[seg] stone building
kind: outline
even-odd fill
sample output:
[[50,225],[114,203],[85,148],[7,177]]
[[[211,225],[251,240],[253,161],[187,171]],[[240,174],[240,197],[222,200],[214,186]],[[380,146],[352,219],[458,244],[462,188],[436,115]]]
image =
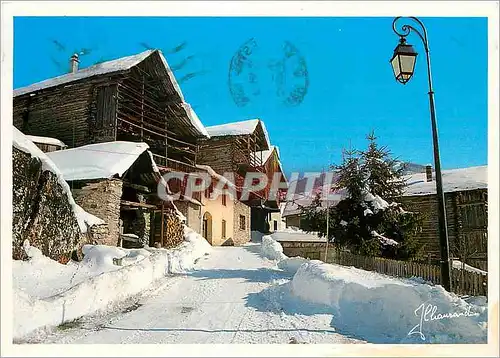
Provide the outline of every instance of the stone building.
[[12,255],[14,259],[27,259],[26,253],[23,248],[24,241],[28,240],[30,245],[40,249],[45,256],[62,262],[66,261],[85,244],[93,242],[93,233],[99,230],[103,223],[100,219],[82,210],[75,202],[68,186],[57,167],[39,148],[17,129],[13,127],[13,150],[12,155],[13,167],[12,180],[13,198]]
[[175,201],[175,204],[180,212],[185,216],[187,225],[205,237],[210,244],[214,246],[224,245],[225,246],[240,245],[249,241],[250,235],[250,207],[241,202],[237,198],[237,187],[227,178],[223,177],[215,172],[211,167],[204,165],[198,165],[199,173],[207,175],[210,181],[206,189],[202,192],[197,193],[196,198],[186,198],[182,201]]
[[173,220],[179,220],[175,215],[175,208],[172,203],[160,199],[157,192],[160,173],[153,160],[146,143],[116,141],[105,143],[93,144],[47,154],[60,169],[64,178],[68,182],[76,202],[84,209],[104,220],[106,224],[106,228],[100,232],[97,240],[99,244],[115,246],[152,246],[158,243],[162,246],[174,246],[183,240],[183,230],[170,231],[167,223]]

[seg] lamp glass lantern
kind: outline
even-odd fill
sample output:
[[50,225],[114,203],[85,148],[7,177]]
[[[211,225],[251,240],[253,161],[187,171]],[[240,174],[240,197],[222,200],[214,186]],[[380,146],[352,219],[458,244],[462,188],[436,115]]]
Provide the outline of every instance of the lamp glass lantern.
[[390,60],[396,80],[401,83],[405,84],[412,78],[416,61],[417,53],[411,44],[406,44],[406,41],[404,37],[402,37],[398,46],[394,49],[394,53],[392,59]]

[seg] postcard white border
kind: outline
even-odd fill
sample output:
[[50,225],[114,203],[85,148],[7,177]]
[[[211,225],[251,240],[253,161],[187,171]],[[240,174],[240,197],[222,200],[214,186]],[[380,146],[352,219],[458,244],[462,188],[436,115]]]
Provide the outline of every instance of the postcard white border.
[[[219,357],[238,356],[359,356],[376,357],[425,356],[496,356],[499,350],[498,314],[499,228],[498,224],[499,210],[499,155],[499,111],[498,107],[499,89],[498,84],[499,68],[498,45],[499,23],[499,2],[487,1],[463,1],[459,2],[443,1],[355,1],[351,2],[283,1],[256,2],[252,1],[233,2],[227,1],[180,1],[164,2],[156,1],[118,2],[20,1],[16,2],[2,2],[1,53],[1,184],[1,274],[1,317],[1,344],[2,356],[45,356],[49,357],[90,356],[215,356]],[[318,344],[304,345],[89,345],[12,345],[12,285],[11,244],[10,240],[12,227],[12,185],[11,134],[13,66],[13,16],[58,16],[62,15],[73,16],[334,16],[391,16],[488,17],[488,48],[489,52],[488,73],[488,122],[489,244],[489,337],[487,345],[322,345]]]

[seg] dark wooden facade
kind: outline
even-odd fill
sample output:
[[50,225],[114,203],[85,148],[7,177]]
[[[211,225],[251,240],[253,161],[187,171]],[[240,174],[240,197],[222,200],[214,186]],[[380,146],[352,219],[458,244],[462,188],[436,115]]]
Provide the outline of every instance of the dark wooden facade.
[[159,51],[153,51],[136,65],[124,70],[80,78],[58,85],[22,93],[14,96],[13,115],[14,125],[25,134],[54,137],[64,142],[71,148],[88,144],[119,140],[145,142],[149,144],[158,165],[167,169],[188,172],[195,169],[197,150],[197,139],[203,136],[190,120],[191,111],[179,92]]
[[[238,135],[213,136],[209,139],[204,139],[200,141],[198,163],[208,165],[219,174],[233,173],[236,187],[240,189],[244,187],[245,175],[250,172],[263,172],[263,165],[262,156],[257,156],[253,154],[270,148],[262,125],[260,121],[252,134]],[[251,205],[265,199],[261,193],[251,193],[248,200],[244,203]],[[240,196],[243,190],[238,190]]]
[[[487,212],[487,189],[470,190],[445,193],[445,200],[450,252],[450,256],[482,269],[487,270],[488,217]],[[419,237],[424,246],[424,252],[433,260],[440,258],[437,205],[437,196],[429,195],[407,196],[403,197],[399,200],[407,210],[419,212],[424,216],[422,231]]]

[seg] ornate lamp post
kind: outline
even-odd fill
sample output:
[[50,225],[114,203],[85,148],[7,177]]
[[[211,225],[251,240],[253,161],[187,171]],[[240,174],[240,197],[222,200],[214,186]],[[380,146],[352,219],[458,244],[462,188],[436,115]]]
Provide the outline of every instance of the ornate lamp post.
[[411,25],[405,23],[398,31],[397,22],[403,17],[396,17],[393,22],[393,30],[400,38],[400,42],[394,51],[393,57],[390,61],[393,69],[396,80],[404,85],[412,78],[416,61],[417,54],[412,45],[406,43],[406,37],[412,32],[416,33],[422,41],[426,53],[430,111],[433,141],[435,170],[436,174],[436,185],[438,204],[438,218],[441,262],[441,282],[443,286],[447,291],[451,290],[450,268],[449,255],[449,246],[444,195],[443,191],[438,139],[433,88],[432,83],[431,69],[428,38],[426,29],[422,22],[416,17],[408,17],[419,25],[421,29],[421,32]]

